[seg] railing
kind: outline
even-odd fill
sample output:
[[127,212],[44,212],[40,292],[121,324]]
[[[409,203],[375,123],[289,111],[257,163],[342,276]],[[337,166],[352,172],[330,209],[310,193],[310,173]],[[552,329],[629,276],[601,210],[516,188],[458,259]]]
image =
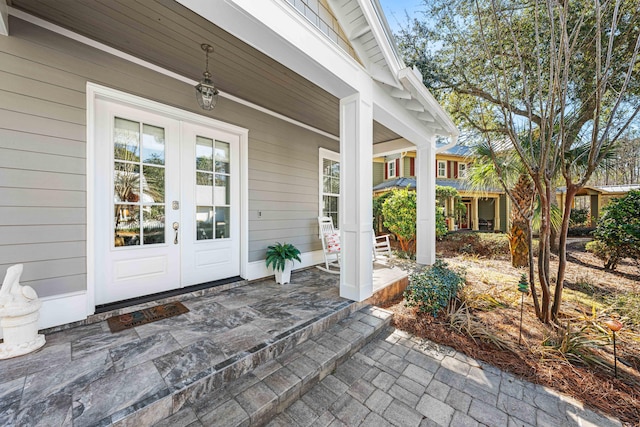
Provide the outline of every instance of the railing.
[[290,4],[302,15],[305,17],[324,34],[352,57],[357,60],[357,55],[346,37],[341,30],[337,21],[331,12],[318,0],[285,0]]

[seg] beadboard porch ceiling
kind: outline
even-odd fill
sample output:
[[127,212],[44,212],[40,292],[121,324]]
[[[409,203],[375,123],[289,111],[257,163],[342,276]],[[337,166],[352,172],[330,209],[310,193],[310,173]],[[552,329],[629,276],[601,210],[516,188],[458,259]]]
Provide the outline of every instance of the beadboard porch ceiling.
[[[339,135],[339,99],[303,77],[240,40],[173,0],[52,1],[9,0],[8,4],[12,7],[191,79],[199,80],[204,70],[204,55],[200,47],[200,43],[210,43],[215,50],[210,59],[210,70],[215,84],[222,91],[276,112],[334,135]],[[399,139],[398,135],[379,123],[374,122],[374,144]]]

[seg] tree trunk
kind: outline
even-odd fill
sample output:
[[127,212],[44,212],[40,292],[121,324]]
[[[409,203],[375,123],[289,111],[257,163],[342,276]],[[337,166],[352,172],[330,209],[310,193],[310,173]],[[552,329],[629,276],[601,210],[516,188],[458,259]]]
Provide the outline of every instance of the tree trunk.
[[566,255],[566,245],[571,209],[575,195],[578,189],[573,185],[567,185],[565,203],[561,228],[560,233],[559,253],[558,254],[559,258],[556,284],[552,309],[552,319],[556,320],[558,316],[562,299],[563,286],[565,277],[567,260]]
[[513,222],[508,236],[510,248],[512,267],[527,267],[529,264],[529,246],[528,244],[529,234],[527,230],[527,225],[525,221],[520,221],[516,222]]

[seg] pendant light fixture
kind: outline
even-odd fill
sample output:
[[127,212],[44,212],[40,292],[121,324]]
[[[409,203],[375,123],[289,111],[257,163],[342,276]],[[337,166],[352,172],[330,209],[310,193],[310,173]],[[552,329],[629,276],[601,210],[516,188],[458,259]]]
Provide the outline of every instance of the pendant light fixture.
[[218,94],[219,92],[214,85],[211,79],[211,74],[208,68],[209,56],[214,50],[212,46],[208,44],[201,44],[201,49],[205,52],[206,64],[205,71],[203,74],[204,77],[196,87],[196,98],[201,108],[205,110],[212,110],[215,108],[218,98]]

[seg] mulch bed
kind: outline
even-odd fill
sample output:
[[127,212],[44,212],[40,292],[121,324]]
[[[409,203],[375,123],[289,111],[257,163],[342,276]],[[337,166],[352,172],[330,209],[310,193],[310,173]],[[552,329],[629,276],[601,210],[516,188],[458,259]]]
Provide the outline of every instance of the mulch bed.
[[[544,325],[535,318],[529,297],[529,304],[525,304],[525,316],[523,332],[523,345],[518,345],[519,317],[519,304],[488,311],[477,312],[478,318],[486,325],[491,325],[492,331],[510,342],[510,350],[500,349],[491,344],[477,340],[451,329],[443,315],[436,317],[418,313],[415,309],[406,307],[401,299],[388,302],[384,307],[394,312],[394,326],[415,335],[453,348],[469,356],[488,363],[534,383],[543,385],[576,398],[587,406],[620,419],[627,426],[640,426],[640,373],[637,365],[638,347],[633,338],[627,342],[626,357],[634,362],[631,366],[617,365],[623,372],[616,380],[611,372],[597,367],[576,365],[557,358],[543,358],[532,349],[554,330],[552,326]],[[619,290],[637,290],[640,283],[637,266],[629,265],[614,273],[602,270],[599,260],[579,247],[573,247],[567,271],[568,285],[587,274],[596,287],[615,287]],[[505,256],[487,260],[487,268],[519,275],[519,270],[510,270],[510,263]],[[478,287],[485,286],[481,277],[467,276],[468,286],[477,283]],[[456,254],[446,253],[445,259],[453,264],[468,261],[460,261]],[[472,264],[484,261],[473,259]],[[554,263],[552,271],[556,268]]]

